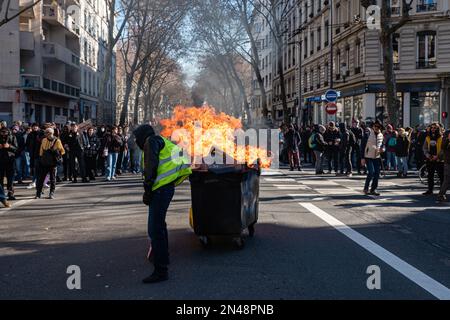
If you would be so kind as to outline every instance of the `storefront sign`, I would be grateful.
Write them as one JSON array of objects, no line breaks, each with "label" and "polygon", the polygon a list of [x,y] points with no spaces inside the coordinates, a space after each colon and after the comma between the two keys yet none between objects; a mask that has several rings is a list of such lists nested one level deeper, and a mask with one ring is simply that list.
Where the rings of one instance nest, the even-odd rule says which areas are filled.
[{"label": "storefront sign", "polygon": [[54,121],[55,123],[60,124],[66,124],[67,120],[67,117],[66,116],[56,115],[55,114]]}]

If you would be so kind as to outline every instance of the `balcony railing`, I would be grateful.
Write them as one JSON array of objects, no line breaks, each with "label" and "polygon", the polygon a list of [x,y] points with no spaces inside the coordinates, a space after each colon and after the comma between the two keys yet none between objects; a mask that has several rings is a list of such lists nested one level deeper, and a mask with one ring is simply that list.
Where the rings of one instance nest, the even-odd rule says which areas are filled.
[{"label": "balcony railing", "polygon": [[416,68],[419,69],[427,69],[436,68],[437,62],[432,60],[419,59],[416,63]]},{"label": "balcony railing", "polygon": [[64,26],[65,25],[64,12],[60,6],[58,5],[50,5],[44,4],[43,7],[43,18],[50,22],[54,23],[58,23]]},{"label": "balcony railing", "polygon": [[42,90],[75,98],[79,98],[80,92],[80,88],[72,86],[62,82],[55,80],[50,79],[36,75],[21,75],[21,87],[24,89],[31,89]]},{"label": "balcony railing", "polygon": [[[398,62],[394,62],[393,65],[394,70],[400,70],[400,63]],[[384,69],[384,64],[382,64],[384,63],[380,64],[380,71],[383,71]]]},{"label": "balcony railing", "polygon": [[430,3],[426,4],[418,4],[416,10],[418,12],[423,12],[436,11],[437,9],[437,3]]},{"label": "balcony railing", "polygon": [[49,58],[58,60],[67,64],[75,67],[79,67],[80,63],[80,58],[70,50],[58,44],[50,42],[42,42],[43,56],[45,58]]}]

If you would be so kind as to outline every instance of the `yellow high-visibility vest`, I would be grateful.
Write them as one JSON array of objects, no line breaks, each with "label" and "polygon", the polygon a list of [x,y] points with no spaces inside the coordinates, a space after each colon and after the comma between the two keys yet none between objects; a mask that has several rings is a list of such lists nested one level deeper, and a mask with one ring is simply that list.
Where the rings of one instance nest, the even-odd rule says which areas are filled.
[{"label": "yellow high-visibility vest", "polygon": [[[175,186],[177,186],[183,182],[187,178],[192,174],[191,165],[190,167],[189,161],[186,157],[182,156],[182,149],[178,146],[169,140],[162,137],[165,144],[164,148],[160,151],[159,158],[159,164],[157,170],[157,176],[152,187],[152,192],[170,183],[175,182]],[[144,152],[142,155],[142,159],[144,159]]]}]

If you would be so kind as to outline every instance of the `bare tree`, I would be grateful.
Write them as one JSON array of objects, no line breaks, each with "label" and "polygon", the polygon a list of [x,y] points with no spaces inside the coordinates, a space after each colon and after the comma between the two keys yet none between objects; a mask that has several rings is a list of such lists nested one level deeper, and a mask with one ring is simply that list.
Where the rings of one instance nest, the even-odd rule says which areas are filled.
[{"label": "bare tree", "polygon": [[[394,23],[392,17],[391,0],[382,0],[380,26],[381,24],[380,40],[383,50],[383,68],[386,86],[386,91],[387,115],[391,123],[395,125],[399,125],[399,117],[400,103],[397,97],[397,91],[396,78],[394,70],[393,53],[393,38],[396,32],[407,23],[411,21],[410,12],[412,8],[412,0],[402,0],[402,14],[399,20]],[[366,8],[376,3],[376,1],[370,0],[363,0],[362,5]]]},{"label": "bare tree", "polygon": [[[106,0],[106,12],[107,30],[106,53],[104,61],[104,65],[101,84],[99,90],[99,102],[97,119],[104,122],[105,115],[111,110],[107,110],[107,96],[106,98],[107,88],[112,70],[113,60],[115,47],[122,35],[129,18],[137,1],[135,0]],[[117,29],[116,27],[116,21],[120,21]]]},{"label": "bare tree", "polygon": [[261,15],[270,29],[274,43],[276,52],[276,67],[279,78],[281,94],[281,98],[284,117],[284,122],[289,125],[290,119],[288,110],[286,92],[285,80],[283,66],[283,53],[286,43],[285,38],[287,31],[288,15],[292,7],[296,5],[296,1],[282,0],[250,0],[257,13]]},{"label": "bare tree", "polygon": [[[36,0],[13,15],[9,17],[10,6],[11,4],[11,0],[0,0],[0,28],[7,23],[18,17],[22,14],[31,9],[42,1],[43,0]],[[4,4],[5,8],[3,9]]]},{"label": "bare tree", "polygon": [[237,43],[237,53],[250,64],[258,82],[261,98],[261,105],[263,113],[263,117],[267,119],[269,111],[266,91],[263,78],[261,72],[261,61],[259,55],[259,49],[257,41],[255,38],[256,33],[255,14],[255,10],[250,0],[227,0],[228,5],[233,13],[238,16],[246,33],[248,38],[242,43]]},{"label": "bare tree", "polygon": [[154,3],[149,1],[143,3],[145,6],[137,6],[136,9],[128,23],[130,32],[127,37],[121,50],[125,61],[126,71],[126,87],[120,119],[120,123],[124,123],[127,120],[129,108],[129,99],[134,89],[134,109],[133,122],[138,123],[138,103],[146,73],[154,71],[154,67],[160,65],[160,61],[180,49],[179,42],[178,31],[185,16],[187,11],[187,4],[184,0],[172,1],[165,0]]},{"label": "bare tree", "polygon": [[[239,93],[240,99],[247,118],[248,123],[252,122],[249,104],[247,98],[247,93],[241,77],[236,69],[236,43],[241,43],[242,33],[242,29],[240,19],[235,19],[232,13],[228,10],[225,2],[218,0],[204,0],[197,2],[194,10],[193,19],[196,40],[200,46],[200,53],[206,54],[217,58],[216,61],[223,69],[225,78],[229,77],[234,82]],[[233,109],[237,107],[237,105],[233,105]],[[234,86],[230,85],[231,91]]]}]

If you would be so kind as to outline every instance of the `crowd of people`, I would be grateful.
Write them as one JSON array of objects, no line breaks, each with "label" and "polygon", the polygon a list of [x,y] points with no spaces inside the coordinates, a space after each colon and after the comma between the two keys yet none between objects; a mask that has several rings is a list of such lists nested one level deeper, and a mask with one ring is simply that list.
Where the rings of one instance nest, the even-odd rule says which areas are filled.
[{"label": "crowd of people", "polygon": [[438,123],[433,123],[425,128],[418,126],[414,128],[396,128],[390,124],[385,127],[380,122],[361,122],[355,119],[350,127],[340,122],[338,126],[333,122],[323,125],[318,124],[313,126],[300,128],[296,125],[280,126],[280,161],[289,165],[291,171],[296,170],[302,171],[302,163],[312,163],[315,167],[315,173],[318,175],[334,173],[338,176],[366,175],[366,181],[363,192],[368,195],[379,196],[378,185],[381,170],[396,173],[398,178],[406,178],[413,168],[415,172],[426,170],[428,175],[428,188],[424,195],[433,195],[436,172],[441,186],[437,200],[441,202],[446,201],[446,195],[450,182],[450,131],[446,131],[443,125]]},{"label": "crowd of people", "polygon": [[27,188],[36,190],[35,199],[42,198],[44,189],[49,189],[48,198],[53,199],[55,195],[56,183],[62,181],[70,181],[74,183],[88,183],[102,176],[107,181],[115,180],[117,176],[125,172],[136,174],[142,174],[141,161],[142,153],[128,127],[112,126],[97,126],[68,122],[63,126],[52,123],[41,125],[36,123],[28,124],[17,121],[11,127],[3,120],[0,124],[0,201],[6,208],[11,206],[9,201],[16,200],[15,185],[25,185],[25,181],[31,181]]}]

